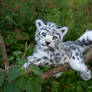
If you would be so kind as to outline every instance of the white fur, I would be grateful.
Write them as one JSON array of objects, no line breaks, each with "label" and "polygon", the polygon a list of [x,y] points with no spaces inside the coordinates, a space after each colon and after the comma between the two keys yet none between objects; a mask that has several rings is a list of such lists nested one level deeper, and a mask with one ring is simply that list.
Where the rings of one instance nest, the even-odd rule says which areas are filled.
[{"label": "white fur", "polygon": [[44,22],[41,20],[39,19],[35,21],[35,22],[37,29],[38,29],[43,26],[45,26]]},{"label": "white fur", "polygon": [[23,68],[25,68],[25,69],[32,63],[30,62],[26,62],[28,63],[24,63]]},{"label": "white fur", "polygon": [[[68,31],[68,27],[63,27],[59,29],[62,33],[63,37]],[[63,30],[65,31],[62,31]]]},{"label": "white fur", "polygon": [[[91,72],[86,65],[82,62],[80,61],[84,61],[83,60],[81,57],[79,61],[76,57],[74,58],[76,59],[72,59],[72,57],[69,62],[70,67],[74,70],[81,72],[80,73],[81,78],[86,81],[90,79],[91,79]],[[74,52],[73,52],[72,56],[75,56]]]},{"label": "white fur", "polygon": [[[86,31],[78,40],[80,41],[70,42],[66,42],[62,43],[62,41],[64,37],[65,34],[67,33],[68,29],[67,27],[60,27],[53,23],[49,22],[48,21],[46,26],[45,24],[42,20],[38,19],[37,21],[36,19],[36,25],[37,29],[35,37],[37,42],[36,48],[35,49],[32,55],[28,57],[28,63],[26,63],[22,66],[25,68],[26,68],[32,63],[36,65],[40,65],[44,66],[48,65],[50,66],[52,65],[57,66],[61,64],[68,63],[72,69],[80,72],[80,75],[82,79],[86,81],[90,79],[91,79],[91,72],[88,68],[83,61],[82,53],[87,46],[86,41],[90,40],[91,42],[92,40],[92,31]],[[57,33],[58,35],[59,36],[57,40],[55,39],[56,40],[51,39],[54,38]],[[44,31],[46,32],[46,36],[42,36],[41,33],[42,32]],[[60,73],[59,73],[54,76],[58,77],[62,74]],[[50,43],[48,45],[46,42],[46,41]]]},{"label": "white fur", "polygon": [[85,39],[89,38],[88,39],[92,40],[92,30],[88,31],[90,30],[86,30],[86,32],[78,39],[81,40],[84,38]]}]

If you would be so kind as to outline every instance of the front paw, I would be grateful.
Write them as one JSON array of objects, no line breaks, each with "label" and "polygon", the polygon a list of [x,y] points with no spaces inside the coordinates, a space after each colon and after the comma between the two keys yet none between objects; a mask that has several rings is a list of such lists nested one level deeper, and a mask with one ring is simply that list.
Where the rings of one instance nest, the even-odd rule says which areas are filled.
[{"label": "front paw", "polygon": [[23,66],[24,69],[28,68],[28,66],[32,63],[30,62],[26,62],[28,63],[24,63]]}]

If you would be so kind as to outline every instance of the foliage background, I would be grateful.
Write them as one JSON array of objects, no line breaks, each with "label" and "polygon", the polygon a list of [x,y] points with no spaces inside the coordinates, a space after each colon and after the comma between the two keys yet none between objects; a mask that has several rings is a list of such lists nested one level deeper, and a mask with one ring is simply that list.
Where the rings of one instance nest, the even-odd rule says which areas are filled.
[{"label": "foliage background", "polygon": [[[84,81],[80,78],[79,73],[71,70],[66,72],[59,78],[58,79],[52,78],[49,79],[44,81],[40,78],[40,76],[42,73],[43,72],[49,69],[50,68],[42,68],[44,67],[39,68],[32,66],[30,67],[33,72],[32,76],[30,77],[26,72],[26,71],[20,68],[19,65],[21,65],[28,60],[25,59],[27,58],[22,58],[25,48],[29,47],[27,52],[27,56],[32,54],[32,52],[36,43],[35,44],[34,37],[35,31],[36,29],[35,24],[35,20],[38,18],[45,19],[43,20],[55,22],[57,25],[61,25],[68,26],[69,30],[67,35],[65,37],[64,41],[69,41],[69,40],[73,41],[77,39],[86,29],[92,29],[92,0],[37,0],[0,0],[0,32],[3,36],[7,51],[10,65],[12,65],[13,64],[17,66],[11,68],[7,77],[6,78],[4,73],[0,73],[0,92],[85,92],[91,92],[92,90],[92,79],[87,82]],[[4,66],[1,55],[1,50],[0,52],[0,67],[4,68]],[[87,64],[92,71],[92,63]]]}]

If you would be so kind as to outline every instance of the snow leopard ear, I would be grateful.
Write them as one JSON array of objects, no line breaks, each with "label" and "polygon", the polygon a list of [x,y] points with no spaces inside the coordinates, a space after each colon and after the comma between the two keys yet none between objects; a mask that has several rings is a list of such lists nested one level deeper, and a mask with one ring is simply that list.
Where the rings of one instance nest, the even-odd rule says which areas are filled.
[{"label": "snow leopard ear", "polygon": [[37,19],[35,22],[37,28],[38,28],[42,27],[46,25],[46,22],[41,19]]},{"label": "snow leopard ear", "polygon": [[68,27],[64,27],[66,26],[59,28],[59,30],[60,30],[62,35],[64,36],[68,31]]}]

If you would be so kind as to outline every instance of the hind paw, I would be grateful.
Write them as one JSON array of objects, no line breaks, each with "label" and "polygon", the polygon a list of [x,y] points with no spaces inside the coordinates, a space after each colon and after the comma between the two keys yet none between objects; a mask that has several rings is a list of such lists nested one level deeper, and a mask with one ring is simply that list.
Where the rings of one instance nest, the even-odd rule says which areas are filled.
[{"label": "hind paw", "polygon": [[80,75],[83,80],[87,81],[91,79],[91,71],[89,70],[86,72],[81,72]]}]

